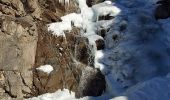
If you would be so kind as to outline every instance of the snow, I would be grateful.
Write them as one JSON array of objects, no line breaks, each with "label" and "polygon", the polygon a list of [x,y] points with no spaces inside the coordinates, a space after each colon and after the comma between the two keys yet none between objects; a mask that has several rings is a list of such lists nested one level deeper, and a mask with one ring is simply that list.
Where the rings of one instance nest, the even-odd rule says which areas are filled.
[{"label": "snow", "polygon": [[169,85],[170,81],[170,78],[168,77],[157,77],[155,78],[154,78],[145,82],[140,83],[135,86],[131,88],[123,94],[125,94],[125,96],[127,96],[129,100],[169,100],[170,94],[170,83]]},{"label": "snow", "polygon": [[167,35],[167,38],[168,42],[167,43],[168,47],[170,47],[170,43],[169,45],[170,39],[170,18],[166,19],[163,19],[159,20],[159,22],[161,25],[165,33],[166,31]]},{"label": "snow", "polygon": [[69,90],[65,89],[61,90],[59,90],[53,93],[47,93],[40,96],[28,99],[29,100],[75,100],[75,95],[74,97],[75,93],[73,92],[70,93]]},{"label": "snow", "polygon": [[[81,12],[80,14],[74,13],[69,14],[62,17],[61,16],[62,22],[52,23],[48,25],[48,30],[52,32],[53,35],[60,36],[65,36],[65,31],[71,31],[73,26],[81,28],[81,35],[87,37],[90,43],[94,46],[96,40],[100,39],[104,40],[106,45],[104,50],[95,50],[95,68],[99,68],[105,76],[107,84],[107,88],[105,93],[101,96],[97,97],[84,97],[79,100],[86,100],[90,99],[95,100],[109,100],[107,99],[116,100],[169,100],[170,96],[170,73],[170,65],[169,61],[170,57],[170,19],[166,19],[157,21],[154,18],[153,12],[157,5],[156,4],[157,0],[117,0],[114,4],[110,1],[106,1],[89,7],[86,4],[86,0],[77,0]],[[50,94],[46,94],[30,100],[70,100],[75,99],[73,91],[70,95],[68,90],[64,89],[64,91],[58,90],[57,92]],[[101,29],[111,29],[105,34],[106,36],[104,38],[95,33]],[[114,19],[106,20],[98,20],[99,15],[100,17],[105,15],[108,15],[116,17]]]},{"label": "snow", "polygon": [[49,74],[54,70],[52,66],[50,65],[43,65],[37,68],[36,69],[44,72],[48,74]]},{"label": "snow", "polygon": [[130,100],[125,96],[118,96],[120,97],[116,97],[112,99],[109,100]]},{"label": "snow", "polygon": [[[110,14],[112,16],[116,16],[119,12],[120,14],[120,9],[115,6],[112,5],[111,1],[108,1],[98,4],[95,5],[91,8],[86,5],[86,0],[77,0],[77,1],[79,4],[79,8],[81,9],[81,13],[80,14],[74,13],[69,14],[62,17],[61,16],[62,22],[58,22],[49,24],[48,27],[48,31],[52,31],[52,34],[58,36],[65,36],[65,31],[71,31],[72,29],[72,24],[76,27],[83,28],[84,31],[87,31],[81,35],[85,35],[83,36],[88,37],[92,45],[93,43],[94,45],[95,40],[100,39],[102,39],[102,37],[97,35],[96,34],[97,29],[102,26],[104,22],[94,22],[99,19],[96,18],[101,15],[106,15]],[[106,28],[107,27],[110,25],[111,21],[108,21],[108,25],[104,24]],[[93,38],[95,39],[92,39]]]},{"label": "snow", "polygon": [[63,22],[58,22],[49,24],[47,25],[48,27],[48,31],[52,31],[52,34],[58,36],[65,36],[64,30],[65,31],[71,31],[72,29],[72,23],[74,23],[74,26],[79,27],[83,26],[81,25],[82,21],[82,18],[80,14],[72,13],[70,14],[69,14],[65,16],[61,17],[62,21]]},{"label": "snow", "polygon": [[94,10],[95,17],[97,20],[98,22],[98,17],[100,16],[104,16],[109,15],[114,16],[118,15],[121,11],[120,9],[115,6],[112,5],[112,3],[108,3],[108,1],[106,2],[94,5],[93,7],[92,5],[93,12]]},{"label": "snow", "polygon": [[97,97],[92,97],[88,96],[78,99],[75,98],[75,93],[73,92],[71,92],[67,89],[59,90],[53,93],[48,93],[41,95],[37,97],[34,97],[27,100],[109,100],[109,97],[110,99],[110,100],[169,100],[170,92],[170,76],[169,78],[167,74],[167,77],[157,77],[145,82],[143,82],[138,84],[126,91],[122,94],[118,96],[113,98],[110,98],[110,96],[111,95],[105,94],[104,95]]}]

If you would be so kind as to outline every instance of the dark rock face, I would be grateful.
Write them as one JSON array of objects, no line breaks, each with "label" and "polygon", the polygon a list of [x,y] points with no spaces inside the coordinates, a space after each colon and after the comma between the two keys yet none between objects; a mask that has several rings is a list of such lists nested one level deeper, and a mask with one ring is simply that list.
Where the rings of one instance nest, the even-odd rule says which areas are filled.
[{"label": "dark rock face", "polygon": [[100,3],[106,1],[104,0],[86,0],[87,5],[90,7],[94,5],[95,4]]},{"label": "dark rock face", "polygon": [[90,46],[88,39],[86,37],[82,37],[78,36],[75,38],[74,46],[75,44],[74,50],[73,48],[73,53],[75,57],[76,60],[86,65],[94,67],[94,59],[93,48],[91,44]]},{"label": "dark rock face", "polygon": [[105,40],[99,39],[95,41],[96,43],[97,50],[101,50],[104,49],[105,45],[104,41]]},{"label": "dark rock face", "polygon": [[170,0],[162,0],[157,3],[160,4],[156,9],[155,12],[155,18],[158,19],[165,19],[170,17]]},{"label": "dark rock face", "polygon": [[82,74],[80,79],[78,89],[75,95],[76,95],[76,98],[80,98],[86,96],[99,96],[105,91],[106,85],[104,74],[103,76],[101,72],[99,69],[95,69],[90,67],[86,67],[83,71],[82,69]]}]

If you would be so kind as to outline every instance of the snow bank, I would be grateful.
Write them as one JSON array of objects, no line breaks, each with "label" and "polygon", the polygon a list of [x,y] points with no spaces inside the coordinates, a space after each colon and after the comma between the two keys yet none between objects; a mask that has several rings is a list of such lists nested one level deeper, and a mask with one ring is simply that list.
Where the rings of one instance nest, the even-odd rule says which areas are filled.
[{"label": "snow bank", "polygon": [[[169,19],[166,19],[166,21],[161,21],[160,23],[154,19],[153,11],[154,11],[156,0],[148,0],[150,1],[144,0],[145,1],[137,0],[118,0],[115,5],[121,8],[121,12],[116,16],[112,22],[111,28],[106,34],[105,38],[104,38],[106,46],[104,50],[97,52],[95,56],[96,63],[96,67],[100,69],[105,76],[107,81],[109,93],[114,96],[118,96],[131,87],[138,83],[146,81],[158,76],[163,76],[170,72],[170,66],[169,59],[170,59],[168,46],[169,42],[168,36],[169,32]],[[165,29],[161,28],[164,27]]]},{"label": "snow bank", "polygon": [[109,100],[130,100],[125,96],[119,96],[117,97],[116,97],[112,99]]},{"label": "snow bank", "polygon": [[161,24],[162,28],[167,35],[166,36],[168,41],[167,42],[168,47],[170,47],[170,18],[166,19],[160,19],[159,22]]},{"label": "snow bank", "polygon": [[81,27],[82,27],[82,18],[80,14],[72,13],[70,14],[69,14],[65,16],[61,17],[62,21],[63,22],[59,22],[53,23],[47,25],[48,27],[48,31],[52,31],[52,34],[58,36],[65,36],[64,31],[71,31],[72,30],[72,26]]},{"label": "snow bank", "polygon": [[41,95],[40,96],[28,99],[29,100],[75,100],[75,95],[74,97],[75,93],[73,92],[70,93],[69,90],[65,89],[63,90],[59,90],[54,93],[48,93]]},{"label": "snow bank", "polygon": [[43,65],[37,68],[36,69],[44,72],[49,74],[53,71],[53,67],[50,65]]},{"label": "snow bank", "polygon": [[133,87],[128,90],[125,94],[128,98],[130,100],[169,100],[170,94],[170,77],[158,77],[154,78],[145,82],[140,83]]}]

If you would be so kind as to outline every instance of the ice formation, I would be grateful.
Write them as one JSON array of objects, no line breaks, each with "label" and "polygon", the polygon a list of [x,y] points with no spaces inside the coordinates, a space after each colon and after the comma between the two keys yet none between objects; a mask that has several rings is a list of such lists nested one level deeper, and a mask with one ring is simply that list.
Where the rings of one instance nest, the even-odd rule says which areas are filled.
[{"label": "ice formation", "polygon": [[70,0],[57,0],[60,2],[58,3],[67,4],[67,6],[70,2]]}]

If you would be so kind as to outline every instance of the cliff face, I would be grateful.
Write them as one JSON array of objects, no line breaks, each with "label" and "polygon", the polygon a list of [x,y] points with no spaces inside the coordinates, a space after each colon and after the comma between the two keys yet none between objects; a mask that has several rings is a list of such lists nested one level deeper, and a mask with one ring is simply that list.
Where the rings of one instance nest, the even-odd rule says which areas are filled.
[{"label": "cliff face", "polygon": [[[92,54],[92,49],[89,48],[90,45],[88,39],[80,36],[80,32],[78,28],[75,28],[64,37],[58,37],[51,35],[47,28],[47,24],[53,22],[61,21],[60,17],[66,14],[73,12],[79,12],[78,5],[74,0],[70,1],[69,5],[63,2],[60,2],[56,0],[0,0],[0,99],[7,100],[13,98],[15,99],[32,97],[44,93],[49,92],[53,92],[57,90],[66,88],[72,91],[77,91],[77,97],[80,97],[84,95],[89,95],[86,93],[82,94],[83,90],[79,84],[86,85],[86,83],[80,83],[80,81],[84,80],[82,73],[85,73],[87,66],[90,66],[90,70],[86,71],[90,73],[95,77],[86,76],[87,79],[94,80],[98,80],[93,82],[97,83],[96,84],[100,83],[99,87],[102,87],[102,92],[105,87],[105,81],[104,77],[99,70],[94,70],[93,66],[94,62],[94,57]],[[54,66],[54,70],[49,74],[36,70],[36,68],[42,65],[46,65],[47,64]],[[97,92],[93,95],[99,95],[101,94],[100,90],[98,94]],[[92,85],[88,84],[86,89]],[[89,92],[88,90],[85,91]],[[94,91],[95,90],[89,90]]]},{"label": "cliff face", "polygon": [[[24,18],[19,18],[17,19],[10,16],[2,15],[0,18],[1,22],[0,41],[0,56],[1,54],[0,60],[0,64],[1,76],[0,85],[4,90],[3,92],[9,93],[10,96],[15,98],[16,97],[22,97],[26,94],[31,92],[31,88],[33,84],[32,81],[33,81],[32,76],[32,71],[28,70],[31,69],[34,64],[35,56],[36,52],[37,38],[38,40],[37,35],[38,35],[36,25],[32,22],[27,19],[30,19],[26,17]],[[24,92],[25,94],[21,93]]]}]

